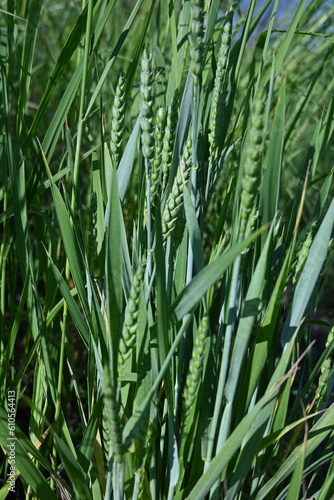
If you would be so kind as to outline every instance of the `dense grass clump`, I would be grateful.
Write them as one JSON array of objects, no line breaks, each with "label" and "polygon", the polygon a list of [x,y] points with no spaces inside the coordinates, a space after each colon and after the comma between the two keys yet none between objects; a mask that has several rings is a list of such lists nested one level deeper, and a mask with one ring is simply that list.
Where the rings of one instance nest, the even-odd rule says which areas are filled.
[{"label": "dense grass clump", "polygon": [[206,1],[102,0],[52,4],[36,0],[3,4],[0,23],[0,267],[1,279],[0,308],[0,443],[2,451],[0,498],[85,499],[294,500],[312,498],[332,500],[334,489],[333,378],[334,314],[329,297],[333,291],[333,147],[334,109],[332,67],[334,7],[320,0],[300,0],[287,23],[282,14],[283,1],[248,2],[246,10],[236,2]]}]

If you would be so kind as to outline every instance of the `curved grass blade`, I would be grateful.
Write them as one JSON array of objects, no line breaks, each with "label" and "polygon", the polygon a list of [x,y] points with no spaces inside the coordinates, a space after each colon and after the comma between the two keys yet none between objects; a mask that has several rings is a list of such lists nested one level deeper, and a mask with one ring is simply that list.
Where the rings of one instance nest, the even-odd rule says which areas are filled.
[{"label": "curved grass blade", "polygon": [[192,248],[195,268],[197,272],[204,268],[204,261],[200,230],[197,219],[194,206],[189,192],[186,186],[183,191],[184,201],[185,214],[186,214],[187,227]]},{"label": "curved grass blade", "polygon": [[303,443],[294,449],[281,466],[277,473],[269,480],[256,496],[254,500],[261,500],[265,499],[270,491],[277,485],[281,484],[284,479],[292,473],[300,456],[302,448],[305,447],[305,460],[324,440],[333,430],[333,418],[334,404],[332,404],[320,419],[316,422],[314,426],[310,429],[306,445]]},{"label": "curved grass blade", "polygon": [[[16,438],[15,443],[15,466],[37,497],[43,500],[56,500],[57,498],[51,489],[47,481],[41,472],[36,466],[29,453],[34,457],[51,473],[53,473],[50,465],[43,456],[26,437],[19,427],[16,424],[15,433]],[[8,450],[8,416],[4,408],[0,408],[0,443],[4,450]]]},{"label": "curved grass blade", "polygon": [[70,290],[69,289],[67,283],[54,263],[49,253],[47,252],[49,258],[52,271],[54,275],[59,288],[63,296],[68,308],[72,318],[87,348],[89,344],[89,329],[83,318]]},{"label": "curved grass blade", "polygon": [[264,179],[263,186],[261,190],[262,198],[262,205],[263,215],[262,222],[265,223],[272,221],[278,209],[278,205],[280,197],[280,186],[284,140],[285,110],[286,106],[285,97],[285,84],[284,80],[282,85],[281,85],[271,131],[270,141],[268,149],[267,161],[268,167]]},{"label": "curved grass blade", "polygon": [[204,474],[198,481],[188,497],[188,500],[196,500],[205,496],[215,484],[220,480],[223,473],[237,451],[242,446],[239,457],[238,464],[238,469],[247,470],[255,457],[260,447],[262,438],[277,401],[276,393],[289,374],[285,374],[291,355],[294,344],[295,335],[289,343],[280,360],[273,374],[269,383],[265,394],[249,411],[243,418],[221,447],[217,454],[209,464]]},{"label": "curved grass blade", "polygon": [[23,123],[23,119],[27,104],[31,81],[31,77],[33,69],[33,62],[35,50],[37,33],[42,4],[42,0],[33,0],[30,5],[24,41],[22,56],[20,79],[19,85],[18,96],[19,96],[16,123],[16,130],[17,136],[20,136]]},{"label": "curved grass blade", "polygon": [[[50,76],[48,83],[34,119],[25,141],[25,145],[27,145],[36,132],[38,125],[43,117],[52,95],[68,63],[79,45],[86,28],[87,8],[88,3],[86,5],[76,22],[59,56],[55,66]],[[47,149],[44,144],[44,149]]]},{"label": "curved grass blade", "polygon": [[242,372],[244,364],[243,360],[249,345],[250,337],[255,319],[258,313],[258,307],[265,282],[264,279],[269,259],[269,253],[273,230],[274,226],[272,226],[252,277],[245,299],[244,306],[235,338],[230,364],[228,378],[226,383],[225,392],[226,399],[231,402],[236,399],[236,391],[238,380]]},{"label": "curved grass blade", "polygon": [[138,137],[140,129],[140,115],[137,119],[135,126],[134,126],[127,144],[120,162],[117,172],[118,180],[119,196],[121,201],[123,201],[131,176],[135,157],[136,153]]},{"label": "curved grass blade", "polygon": [[78,295],[85,314],[87,319],[90,315],[90,310],[86,290],[85,282],[83,276],[83,271],[86,266],[84,262],[81,250],[80,250],[78,241],[74,232],[67,208],[63,199],[54,181],[49,167],[43,151],[42,152],[45,165],[51,185],[51,189],[55,205],[59,225],[65,250],[75,285],[78,291]]},{"label": "curved grass blade", "polygon": [[317,233],[310,249],[309,254],[297,284],[293,299],[291,311],[282,333],[281,342],[283,346],[288,343],[295,330],[301,322],[304,312],[307,307],[320,273],[328,252],[328,246],[332,233],[334,222],[334,199],[331,204]]},{"label": "curved grass blade", "polygon": [[213,286],[216,282],[236,259],[238,255],[254,241],[262,232],[266,228],[261,228],[243,241],[237,244],[200,271],[192,280],[189,284],[177,298],[172,305],[169,312],[170,321],[174,323],[182,320],[183,317],[194,310],[200,300],[211,286]]},{"label": "curved grass blade", "polygon": [[[97,98],[101,91],[103,85],[110,72],[110,70],[127,37],[141,6],[142,6],[144,0],[138,0],[127,22],[124,27],[122,32],[113,51],[109,60],[105,67],[103,72],[96,86],[92,96],[90,100],[85,113],[84,120],[86,120],[89,115],[94,104]],[[113,0],[111,8],[113,8],[117,0]],[[145,30],[144,26],[144,33],[145,33],[148,26],[147,25]]]},{"label": "curved grass blade", "polygon": [[87,476],[85,472],[82,468],[76,456],[72,452],[68,446],[55,434],[55,439],[57,443],[57,447],[61,457],[64,464],[65,469],[71,481],[77,498],[84,500],[91,500],[91,494],[87,484]]},{"label": "curved grass blade", "polygon": [[117,175],[115,170],[112,171],[112,179],[111,190],[109,194],[109,214],[107,214],[107,245],[106,262],[104,284],[106,295],[106,304],[108,327],[109,327],[110,343],[111,349],[113,374],[117,374],[117,355],[119,347],[119,340],[121,332],[122,308],[122,299],[123,295],[122,288],[122,249],[120,244],[121,236],[122,213],[121,211],[117,181]]}]

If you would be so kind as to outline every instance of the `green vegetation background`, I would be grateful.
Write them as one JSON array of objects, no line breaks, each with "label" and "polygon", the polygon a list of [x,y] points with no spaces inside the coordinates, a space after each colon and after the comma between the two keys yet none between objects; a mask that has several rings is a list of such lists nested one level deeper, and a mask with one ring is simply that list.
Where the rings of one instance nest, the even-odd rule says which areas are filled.
[{"label": "green vegetation background", "polygon": [[[236,3],[194,0],[93,0],[67,3],[36,0],[10,0],[0,5],[0,421],[1,469],[0,497],[107,499],[305,499],[330,500],[334,497],[333,418],[333,273],[332,238],[334,217],[333,184],[334,145],[333,6],[321,0],[295,2],[287,20],[282,12],[286,2]],[[15,461],[8,448],[11,408],[15,407]],[[15,468],[15,493],[9,491],[10,464]]]}]

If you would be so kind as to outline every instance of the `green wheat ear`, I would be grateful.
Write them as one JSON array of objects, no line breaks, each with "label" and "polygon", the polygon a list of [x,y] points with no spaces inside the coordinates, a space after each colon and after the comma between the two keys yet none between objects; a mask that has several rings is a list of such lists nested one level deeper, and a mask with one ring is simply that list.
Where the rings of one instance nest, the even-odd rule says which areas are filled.
[{"label": "green wheat ear", "polygon": [[195,85],[195,91],[198,91],[198,85],[204,62],[204,0],[192,0],[191,7],[191,19],[189,40],[190,48],[190,59],[191,61],[190,66]]},{"label": "green wheat ear", "polygon": [[[317,411],[321,409],[321,404],[326,398],[327,389],[329,380],[332,373],[333,366],[332,355],[329,355],[324,361],[321,366],[320,371],[320,375],[318,385],[314,399],[313,404],[315,404],[315,410]],[[329,331],[328,336],[326,342],[325,348],[327,348],[334,343],[334,326]]]},{"label": "green wheat ear", "polygon": [[232,22],[233,12],[231,9],[227,15],[222,34],[220,48],[218,56],[217,66],[212,97],[209,121],[209,168],[212,169],[215,161],[217,158],[217,150],[222,138],[224,111],[226,106],[227,92],[227,72],[231,42]]},{"label": "green wheat ear", "polygon": [[161,155],[161,161],[162,183],[161,191],[163,195],[166,188],[168,181],[169,174],[171,169],[172,162],[173,148],[174,147],[176,130],[178,114],[178,102],[179,104],[178,92],[176,91],[173,96],[171,103],[168,107],[167,111],[166,124],[164,136],[163,141],[163,147]]},{"label": "green wheat ear", "polygon": [[125,362],[129,357],[136,338],[136,334],[138,326],[139,306],[142,281],[144,273],[144,269],[143,265],[139,265],[134,275],[129,298],[126,308],[124,324],[120,341],[118,357],[118,375],[119,381],[122,379]]},{"label": "green wheat ear", "polygon": [[209,329],[209,320],[207,316],[204,316],[201,321],[198,328],[198,332],[192,352],[192,357],[190,362],[188,375],[186,381],[184,393],[183,414],[183,426],[190,412],[190,409],[195,400],[199,386],[202,373],[204,345]]},{"label": "green wheat ear", "polygon": [[152,83],[152,57],[148,52],[145,46],[141,62],[140,85],[140,90],[142,99],[140,107],[140,116],[142,151],[145,158],[149,163],[154,157],[154,138],[153,115],[153,106]]},{"label": "green wheat ear", "polygon": [[104,369],[103,384],[104,410],[103,408],[103,433],[106,449],[107,459],[110,460],[110,450],[116,463],[123,463],[124,449],[122,438],[122,425],[120,415],[120,404],[116,395],[117,391],[111,375],[109,367],[106,362]]},{"label": "green wheat ear", "polygon": [[151,200],[151,205],[154,205],[155,200],[161,180],[161,167],[162,157],[163,141],[165,129],[166,114],[164,108],[160,107],[157,112],[157,115],[155,131],[155,155],[152,163],[151,176],[150,194]]},{"label": "green wheat ear", "polygon": [[120,73],[113,102],[112,115],[111,134],[110,147],[114,164],[117,168],[118,164],[123,136],[124,125],[125,111],[125,78],[123,73]]},{"label": "green wheat ear", "polygon": [[313,238],[313,229],[316,223],[309,223],[301,232],[298,237],[296,244],[295,251],[295,257],[294,261],[292,265],[292,271],[293,273],[292,282],[294,286],[297,283],[305,263],[309,253],[310,248],[312,244]]},{"label": "green wheat ear", "polygon": [[261,88],[257,94],[254,103],[249,136],[249,141],[246,153],[246,158],[242,178],[241,206],[240,211],[240,229],[239,233],[242,238],[249,231],[252,222],[250,216],[252,212],[255,213],[255,202],[258,192],[262,163],[264,124],[265,94]]},{"label": "green wheat ear", "polygon": [[162,231],[164,241],[171,234],[175,227],[178,215],[183,205],[183,189],[190,175],[190,169],[192,161],[191,151],[192,149],[192,143],[189,138],[185,146],[184,146],[179,167],[173,185],[172,189],[167,198],[162,217]]}]

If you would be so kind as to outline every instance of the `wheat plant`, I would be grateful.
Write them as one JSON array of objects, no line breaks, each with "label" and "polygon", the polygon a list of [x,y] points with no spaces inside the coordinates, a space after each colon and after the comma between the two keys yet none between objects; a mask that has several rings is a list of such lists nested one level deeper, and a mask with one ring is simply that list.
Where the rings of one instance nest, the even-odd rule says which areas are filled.
[{"label": "wheat plant", "polygon": [[334,6],[324,0],[296,1],[288,16],[284,0],[239,2],[194,0],[162,1],[87,0],[70,2],[3,1],[0,12],[0,285],[0,419],[1,471],[0,498],[68,499],[227,500],[332,500],[334,495],[333,304],[333,238],[334,108],[332,68]]}]

